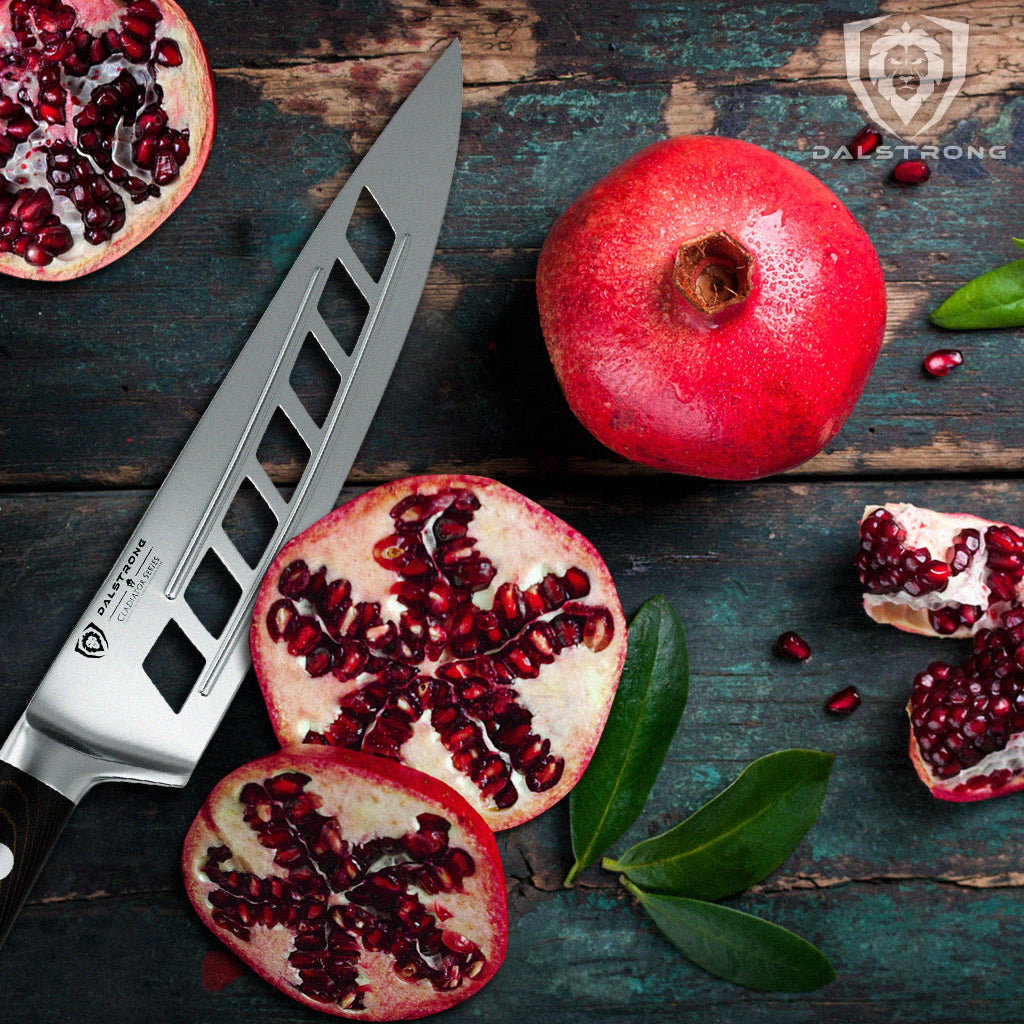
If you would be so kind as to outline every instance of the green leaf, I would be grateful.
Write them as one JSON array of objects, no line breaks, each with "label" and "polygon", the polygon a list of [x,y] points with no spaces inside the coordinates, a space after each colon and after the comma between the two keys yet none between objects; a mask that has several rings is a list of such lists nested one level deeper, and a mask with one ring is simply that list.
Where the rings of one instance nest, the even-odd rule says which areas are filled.
[{"label": "green leaf", "polygon": [[683,628],[674,610],[662,596],[655,596],[643,605],[629,625],[627,653],[617,691],[605,728],[588,767],[570,795],[570,818],[574,863],[566,879],[568,886],[631,826],[641,812],[677,728],[688,696],[688,660]]},{"label": "green leaf", "polygon": [[806,992],[822,987],[835,979],[836,973],[831,963],[816,947],[786,929],[753,915],[715,904],[683,897],[647,893],[626,881],[625,886],[634,894],[662,932],[689,960],[718,977],[757,991],[788,992]]},{"label": "green leaf", "polygon": [[[1024,259],[1019,259],[980,275],[958,289],[929,315],[933,323],[951,329],[977,329],[1024,326]],[[1024,241],[1014,238],[1014,244],[1024,249]]]},{"label": "green leaf", "polygon": [[787,859],[818,816],[835,756],[816,751],[795,749],[776,752],[752,762],[730,786],[680,824],[627,850],[618,860],[605,859],[603,865],[607,870],[620,872],[647,889],[711,901],[743,891],[766,877]]}]

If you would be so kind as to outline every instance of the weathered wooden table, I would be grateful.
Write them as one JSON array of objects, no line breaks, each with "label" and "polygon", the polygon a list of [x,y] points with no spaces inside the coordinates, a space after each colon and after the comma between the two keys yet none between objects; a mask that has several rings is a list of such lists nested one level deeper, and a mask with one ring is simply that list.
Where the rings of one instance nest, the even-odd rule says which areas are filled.
[{"label": "weathered wooden table", "polygon": [[[512,913],[508,960],[487,990],[447,1015],[451,1021],[670,1022],[1019,1022],[1017,965],[1024,952],[1021,796],[960,807],[933,801],[908,765],[904,706],[913,673],[957,646],[881,630],[862,615],[852,560],[863,505],[893,499],[1024,522],[1020,331],[958,334],[966,364],[944,380],[923,375],[921,357],[952,338],[927,322],[927,312],[964,280],[1012,258],[1024,192],[1024,28],[1014,4],[962,3],[939,13],[969,26],[966,79],[924,141],[941,147],[930,182],[912,189],[893,185],[890,160],[848,161],[835,153],[867,120],[845,70],[843,23],[882,15],[921,22],[928,4],[763,4],[521,0],[409,3],[194,0],[188,6],[215,68],[220,122],[212,158],[195,192],[168,223],[130,256],[83,280],[53,287],[0,279],[0,437],[0,729],[7,732],[100,581],[324,207],[415,80],[454,34],[462,39],[466,88],[461,148],[437,257],[401,361],[342,497],[405,473],[458,470],[497,476],[581,528],[608,560],[629,615],[656,592],[672,601],[688,631],[693,673],[689,706],[633,841],[683,818],[761,754],[792,745],[835,752],[833,778],[818,822],[790,860],[761,886],[730,902],[794,929],[827,952],[840,976],[808,996],[764,996],[717,981],[681,959],[607,873],[593,868],[573,891],[561,885],[571,859],[565,806],[500,837]],[[725,484],[648,472],[605,451],[575,422],[561,396],[541,340],[532,286],[537,251],[555,215],[584,188],[645,143],[687,131],[740,137],[783,153],[825,180],[865,226],[883,261],[891,301],[885,348],[860,404],[828,450],[795,472],[752,484]],[[275,746],[256,685],[250,677],[185,790],[99,786],[77,811],[0,955],[0,1020],[7,1022],[294,1022],[318,1019],[247,973],[222,988],[203,983],[203,963],[218,946],[186,905],[177,862],[183,834],[206,793],[227,771]],[[772,656],[774,637],[792,627],[809,639],[814,656],[802,666]],[[850,719],[828,718],[824,699],[853,682],[865,701]],[[286,486],[295,469],[283,452],[272,472]]]}]

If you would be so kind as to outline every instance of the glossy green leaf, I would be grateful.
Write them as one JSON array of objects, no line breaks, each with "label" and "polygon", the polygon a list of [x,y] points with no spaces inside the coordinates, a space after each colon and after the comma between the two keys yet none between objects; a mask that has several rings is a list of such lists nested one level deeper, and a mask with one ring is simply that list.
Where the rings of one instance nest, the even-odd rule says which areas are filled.
[{"label": "glossy green leaf", "polygon": [[836,972],[828,959],[812,944],[784,928],[755,916],[716,904],[682,897],[648,893],[626,881],[626,886],[640,902],[662,932],[681,953],[698,966],[718,977],[751,989],[768,992],[806,992],[822,987],[836,978]]},{"label": "glossy green leaf", "polygon": [[[1024,259],[1019,259],[982,274],[958,289],[930,314],[931,321],[940,326],[953,329],[979,329],[1024,326]],[[1014,239],[1014,244],[1024,249],[1023,240]]]},{"label": "glossy green leaf", "polygon": [[688,696],[688,659],[683,628],[674,610],[662,596],[647,600],[629,625],[627,653],[616,695],[605,727],[588,768],[570,795],[570,820],[574,863],[564,884],[571,886],[582,871],[599,858],[634,822],[642,810],[679,723]]},{"label": "glossy green leaf", "polygon": [[795,749],[773,753],[752,762],[730,786],[676,827],[632,847],[616,860],[604,859],[605,869],[622,873],[646,889],[711,901],[740,892],[764,879],[788,858],[817,818],[825,794],[834,756],[816,751]]}]

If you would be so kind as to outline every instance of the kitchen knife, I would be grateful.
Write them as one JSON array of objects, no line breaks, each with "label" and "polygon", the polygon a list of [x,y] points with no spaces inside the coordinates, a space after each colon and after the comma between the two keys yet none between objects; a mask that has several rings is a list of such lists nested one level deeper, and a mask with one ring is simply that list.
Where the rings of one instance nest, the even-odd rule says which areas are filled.
[{"label": "kitchen knife", "polygon": [[[411,324],[434,253],[454,170],[462,110],[462,67],[458,41],[445,50],[383,130],[321,220],[237,358],[124,549],[0,749],[0,943],[72,809],[95,783],[113,780],[184,786],[249,668],[248,629],[256,592],[269,564],[283,543],[331,510],[359,450]],[[284,414],[309,451],[309,459],[290,497],[283,494],[268,476],[257,455],[275,414]],[[297,358],[308,345],[316,345],[337,374],[337,390],[321,423],[305,406],[292,384]],[[367,207],[366,192],[386,220],[389,250],[382,270],[368,269],[349,235],[358,200]],[[326,287],[338,274],[365,299],[365,318],[353,343],[343,344],[328,325]],[[242,492],[256,495],[270,523],[256,549],[240,551],[224,523]],[[184,644],[197,671],[183,702],[165,697],[153,653]],[[233,583],[217,628],[189,584],[211,558]]]}]

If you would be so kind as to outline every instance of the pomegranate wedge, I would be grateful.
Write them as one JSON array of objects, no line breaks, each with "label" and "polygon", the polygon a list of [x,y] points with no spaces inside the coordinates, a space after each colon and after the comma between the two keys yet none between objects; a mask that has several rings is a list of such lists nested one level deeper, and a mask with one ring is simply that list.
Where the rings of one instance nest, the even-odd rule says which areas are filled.
[{"label": "pomegranate wedge", "polygon": [[331,1015],[374,1021],[417,1018],[449,1008],[473,995],[494,976],[506,953],[507,915],[504,877],[493,834],[477,813],[448,786],[398,763],[346,751],[308,745],[266,757],[239,768],[216,786],[191,826],[184,843],[183,868],[187,894],[203,922],[250,967],[291,998]]},{"label": "pomegranate wedge", "polygon": [[257,598],[250,637],[254,665],[280,744],[326,743],[400,760],[446,781],[474,805],[494,829],[508,828],[534,817],[566,794],[585,769],[607,718],[625,655],[626,625],[611,576],[596,550],[578,532],[524,496],[495,481],[478,477],[440,475],[408,478],[374,489],[337,509],[286,545],[269,569]]},{"label": "pomegranate wedge", "polygon": [[867,507],[860,524],[860,548],[855,562],[865,591],[864,608],[873,619],[915,633],[947,637],[972,637],[970,654],[958,665],[937,660],[915,676],[907,709],[911,724],[910,757],[919,776],[937,798],[954,801],[981,800],[1024,788],[1024,531],[1012,526],[961,513],[942,513],[902,503]]}]

